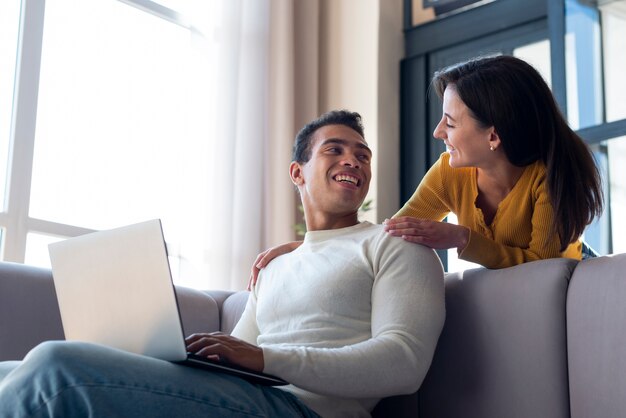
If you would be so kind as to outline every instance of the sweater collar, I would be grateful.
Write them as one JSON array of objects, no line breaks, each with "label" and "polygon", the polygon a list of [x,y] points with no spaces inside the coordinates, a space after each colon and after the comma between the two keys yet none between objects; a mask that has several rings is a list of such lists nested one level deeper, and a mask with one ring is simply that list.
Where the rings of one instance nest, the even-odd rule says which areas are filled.
[{"label": "sweater collar", "polygon": [[369,221],[364,221],[348,227],[336,229],[324,230],[310,231],[306,233],[304,239],[304,243],[309,243],[320,242],[326,240],[335,238],[339,236],[343,236],[363,229],[368,227],[372,225]]}]

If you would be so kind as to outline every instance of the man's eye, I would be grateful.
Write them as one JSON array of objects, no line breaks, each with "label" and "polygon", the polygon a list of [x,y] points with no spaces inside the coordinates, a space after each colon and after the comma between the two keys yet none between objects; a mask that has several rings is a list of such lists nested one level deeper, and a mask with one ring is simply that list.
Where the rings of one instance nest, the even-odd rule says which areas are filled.
[{"label": "man's eye", "polygon": [[363,155],[358,156],[359,160],[366,162],[369,162],[370,158],[369,155],[365,154],[361,154]]},{"label": "man's eye", "polygon": [[332,147],[328,149],[329,152],[334,153],[340,153],[340,148],[336,147]]}]

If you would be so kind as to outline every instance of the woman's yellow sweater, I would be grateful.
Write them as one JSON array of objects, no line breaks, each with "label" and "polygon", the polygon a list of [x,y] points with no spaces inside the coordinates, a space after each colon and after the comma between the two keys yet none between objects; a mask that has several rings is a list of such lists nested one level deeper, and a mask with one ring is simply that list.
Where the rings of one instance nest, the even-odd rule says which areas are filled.
[{"label": "woman's yellow sweater", "polygon": [[536,162],[526,167],[522,175],[508,195],[499,203],[496,213],[490,225],[485,223],[482,211],[474,205],[478,195],[477,178],[477,169],[473,167],[465,168],[452,168],[449,164],[449,154],[445,151],[427,173],[413,195],[394,217],[405,216],[430,219],[441,221],[452,211],[458,218],[458,223],[470,229],[469,241],[465,248],[459,250],[459,258],[477,263],[489,268],[504,268],[534,260],[563,257],[581,259],[581,245],[580,240],[571,244],[561,253],[559,236],[551,233],[552,223],[555,222],[553,210],[549,197],[545,165],[541,162]]}]

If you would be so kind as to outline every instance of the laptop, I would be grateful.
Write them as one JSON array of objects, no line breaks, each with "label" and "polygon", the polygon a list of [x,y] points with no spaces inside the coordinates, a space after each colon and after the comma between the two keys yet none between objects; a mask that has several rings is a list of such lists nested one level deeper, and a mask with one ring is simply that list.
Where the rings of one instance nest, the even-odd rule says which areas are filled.
[{"label": "laptop", "polygon": [[187,353],[177,300],[170,269],[160,220],[156,219],[115,229],[91,233],[48,245],[55,287],[64,331],[66,339],[96,343],[160,359],[238,376],[258,384],[277,386],[289,384],[277,377]]}]

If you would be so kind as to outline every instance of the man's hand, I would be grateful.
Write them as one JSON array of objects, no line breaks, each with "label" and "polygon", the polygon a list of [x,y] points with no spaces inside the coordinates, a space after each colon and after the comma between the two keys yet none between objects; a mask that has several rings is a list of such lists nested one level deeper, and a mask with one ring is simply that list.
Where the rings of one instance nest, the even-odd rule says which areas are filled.
[{"label": "man's hand", "polygon": [[187,351],[194,354],[217,360],[221,360],[241,366],[251,370],[262,372],[264,367],[263,352],[261,348],[229,335],[219,332],[212,333],[201,333],[193,334],[185,339]]},{"label": "man's hand", "polygon": [[467,245],[469,238],[469,229],[463,226],[426,219],[421,219],[410,217],[400,217],[383,221],[385,231],[392,235],[401,237],[407,241],[421,244],[436,249],[440,249],[457,248],[461,251]]},{"label": "man's hand", "polygon": [[258,255],[252,267],[247,290],[251,290],[258,280],[258,276],[260,269],[266,267],[270,262],[270,261],[279,256],[290,252],[298,248],[302,243],[302,241],[295,241],[279,245],[266,250]]}]

